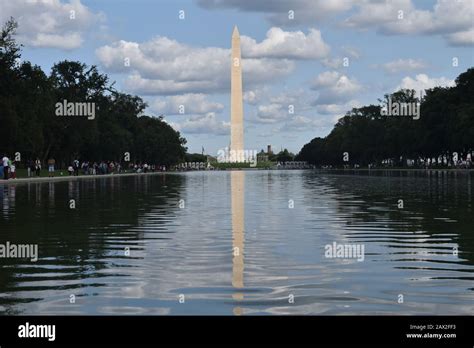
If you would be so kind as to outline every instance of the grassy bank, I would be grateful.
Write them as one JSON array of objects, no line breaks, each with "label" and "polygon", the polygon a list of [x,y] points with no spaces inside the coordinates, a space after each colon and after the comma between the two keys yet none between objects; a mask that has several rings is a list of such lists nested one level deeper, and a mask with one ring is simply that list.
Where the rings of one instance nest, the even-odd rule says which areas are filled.
[{"label": "grassy bank", "polygon": [[258,162],[257,161],[256,166],[251,166],[251,163],[224,163],[214,162],[210,164],[216,169],[224,170],[229,169],[247,169],[245,168],[252,169],[268,169],[272,168],[275,164],[275,162],[267,161],[265,162]]}]

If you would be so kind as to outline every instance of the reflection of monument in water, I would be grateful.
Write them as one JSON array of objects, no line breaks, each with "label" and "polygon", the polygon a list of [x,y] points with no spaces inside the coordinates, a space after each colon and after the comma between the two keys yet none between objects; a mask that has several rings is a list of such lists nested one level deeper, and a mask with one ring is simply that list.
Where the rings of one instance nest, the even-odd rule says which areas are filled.
[{"label": "reflection of monument in water", "polygon": [[[232,223],[233,247],[233,259],[232,280],[232,284],[235,289],[242,289],[244,285],[244,206],[245,172],[240,171],[231,171],[231,201]],[[237,301],[242,300],[244,296],[240,291],[233,294],[233,299]],[[234,314],[241,315],[243,311],[241,307],[234,307]]]},{"label": "reflection of monument in water", "polygon": [[[243,122],[242,74],[241,61],[240,38],[239,31],[235,25],[232,35],[231,64],[231,133],[230,152],[231,162],[246,162],[249,158],[244,155]],[[240,171],[233,171],[230,173],[231,179],[231,200],[232,222],[233,252],[232,286],[237,290],[244,288],[244,201],[245,173]],[[244,296],[242,292],[237,291],[233,295],[233,299],[237,301],[243,300]],[[234,308],[234,314],[241,315],[244,311],[238,306]]]},{"label": "reflection of monument in water", "polygon": [[241,61],[240,34],[236,25],[233,30],[232,37],[231,60],[231,136],[230,149],[234,155],[232,157],[237,162],[243,162],[239,154],[243,153],[244,148],[243,129],[243,109],[242,86],[242,72]]}]

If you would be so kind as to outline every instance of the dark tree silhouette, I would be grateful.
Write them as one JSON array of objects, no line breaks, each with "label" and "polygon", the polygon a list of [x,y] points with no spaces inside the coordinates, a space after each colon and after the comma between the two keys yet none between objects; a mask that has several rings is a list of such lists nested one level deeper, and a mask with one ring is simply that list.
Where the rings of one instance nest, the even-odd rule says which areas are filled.
[{"label": "dark tree silhouette", "polygon": [[381,105],[371,105],[353,109],[340,119],[329,135],[324,138],[315,138],[303,147],[296,158],[319,166],[326,165],[343,165],[343,152],[349,152],[350,164],[366,165],[371,164],[379,164],[384,160],[391,159],[396,167],[406,165],[405,159],[431,158],[445,155],[451,159],[454,152],[458,153],[463,158],[474,149],[474,68],[471,68],[457,77],[455,86],[446,88],[438,87],[426,90],[426,95],[419,101],[415,96],[415,90],[401,90],[389,95],[385,95],[381,102],[386,103],[390,97],[393,102],[407,103],[420,102],[420,118],[416,120],[411,117],[397,117],[381,115]]},{"label": "dark tree silhouette", "polygon": [[[140,97],[121,93],[115,90],[107,75],[101,74],[95,66],[90,67],[83,63],[74,61],[62,61],[53,65],[50,76],[46,75],[40,67],[27,62],[18,63],[21,53],[21,46],[15,42],[14,37],[17,24],[12,17],[4,26],[0,35],[0,128],[2,132],[0,139],[0,155],[7,154],[13,157],[13,153],[20,152],[23,160],[39,158],[44,161],[52,156],[60,166],[66,165],[76,158],[93,161],[108,160],[120,161],[126,152],[131,153],[131,161],[168,165],[177,163],[184,159],[186,140],[159,117],[148,117],[143,114],[147,105]],[[95,118],[91,121],[85,117],[57,117],[55,103],[66,101],[76,103],[95,103]]]}]

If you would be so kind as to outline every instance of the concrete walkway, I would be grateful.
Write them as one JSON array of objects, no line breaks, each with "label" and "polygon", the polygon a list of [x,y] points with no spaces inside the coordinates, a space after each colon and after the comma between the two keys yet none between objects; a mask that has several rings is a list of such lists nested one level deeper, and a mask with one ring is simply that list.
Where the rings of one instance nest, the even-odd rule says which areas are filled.
[{"label": "concrete walkway", "polygon": [[36,177],[22,178],[12,179],[6,180],[0,179],[0,184],[16,184],[21,183],[44,182],[69,181],[73,181],[85,179],[92,179],[107,178],[122,177],[139,176],[143,176],[158,175],[168,173],[166,172],[151,172],[147,173],[129,173],[113,174],[93,175],[89,175],[69,176],[69,175],[50,177]]}]

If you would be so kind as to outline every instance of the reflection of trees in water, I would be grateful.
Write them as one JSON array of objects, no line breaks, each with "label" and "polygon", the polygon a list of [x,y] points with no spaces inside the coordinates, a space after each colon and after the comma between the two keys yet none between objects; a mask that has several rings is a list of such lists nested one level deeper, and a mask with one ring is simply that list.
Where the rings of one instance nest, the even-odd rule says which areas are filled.
[{"label": "reflection of trees in water", "polygon": [[[466,260],[458,263],[474,264],[474,218],[472,202],[472,185],[474,173],[464,172],[436,171],[424,172],[372,172],[369,177],[367,173],[353,172],[349,175],[316,175],[310,172],[305,173],[304,188],[309,201],[321,195],[321,190],[324,190],[331,205],[335,207],[344,217],[346,225],[367,226],[371,224],[379,225],[388,220],[390,224],[386,226],[401,232],[422,232],[431,236],[444,234],[442,240],[435,238],[429,240],[429,244],[445,244],[449,238],[451,243],[458,244],[459,257]],[[395,242],[389,244],[393,247],[400,242],[400,246],[411,241],[400,234],[390,234],[390,238]],[[399,199],[403,200],[404,209],[399,209],[397,205]]]},{"label": "reflection of trees in water", "polygon": [[[31,183],[0,187],[2,194],[0,198],[0,243],[38,244],[39,260],[29,267],[31,261],[19,259],[0,259],[0,293],[17,291],[18,284],[15,279],[20,275],[26,274],[39,281],[56,279],[61,281],[76,280],[105,276],[97,272],[112,266],[112,260],[125,257],[125,246],[132,250],[141,248],[138,243],[144,236],[138,227],[140,218],[159,206],[165,216],[174,216],[173,212],[178,208],[178,201],[184,186],[185,176],[177,175],[148,176],[120,177],[73,180],[67,182]],[[6,297],[0,297],[0,306],[12,305],[20,301],[27,302],[34,299],[15,299],[14,294],[10,300]],[[33,285],[27,290],[45,290],[45,287],[37,287]],[[70,199],[75,200],[76,209],[70,209]],[[82,284],[76,283],[65,287],[77,288]],[[55,272],[55,277],[48,276],[49,272]],[[21,270],[15,269],[16,265],[21,265]],[[110,274],[110,276],[120,276],[120,274]],[[88,282],[86,286],[95,286]],[[26,284],[20,284],[23,290]],[[12,189],[16,195],[11,195]],[[156,221],[158,225],[164,222]]]}]

